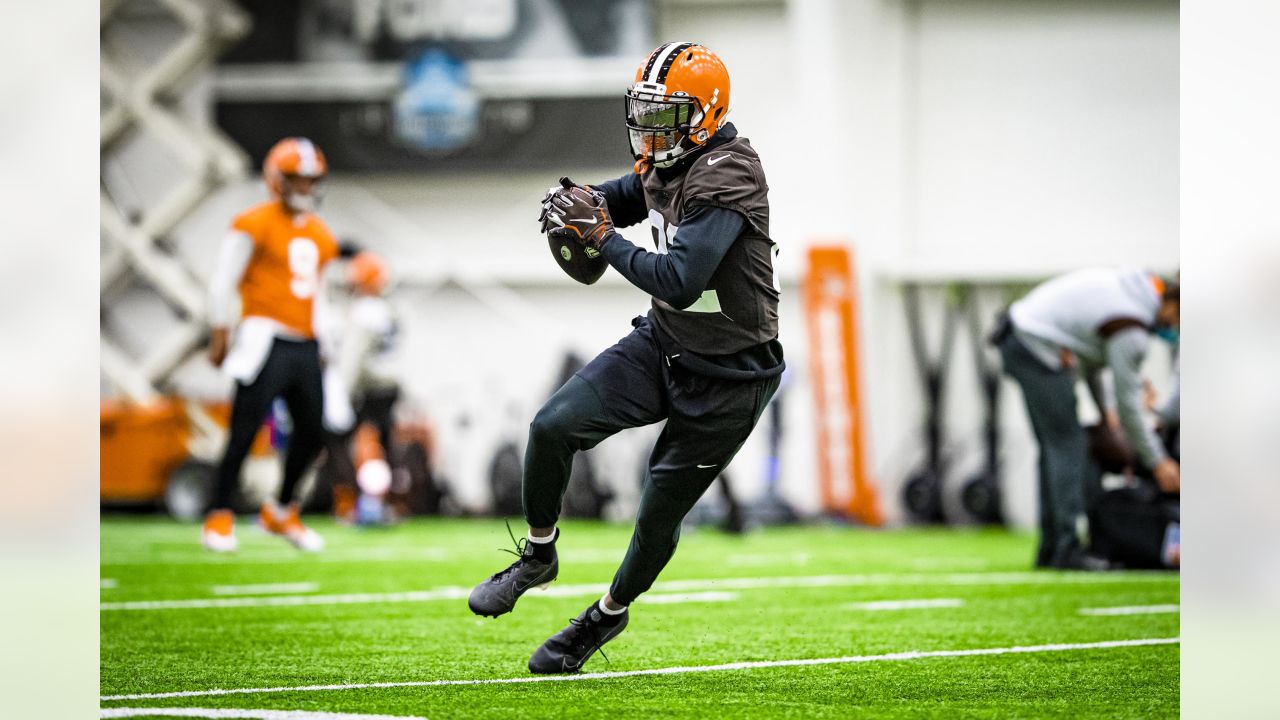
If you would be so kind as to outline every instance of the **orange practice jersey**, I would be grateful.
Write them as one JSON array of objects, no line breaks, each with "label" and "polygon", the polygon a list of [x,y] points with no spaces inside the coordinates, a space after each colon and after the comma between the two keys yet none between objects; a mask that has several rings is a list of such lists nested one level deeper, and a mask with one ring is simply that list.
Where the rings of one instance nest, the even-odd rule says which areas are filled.
[{"label": "orange practice jersey", "polygon": [[272,319],[307,338],[314,337],[312,318],[314,298],[318,290],[321,268],[338,255],[337,243],[326,225],[314,214],[291,215],[280,201],[271,201],[256,206],[237,217],[232,225],[233,230],[243,232],[252,238],[254,249],[239,286],[243,317],[258,316]]}]

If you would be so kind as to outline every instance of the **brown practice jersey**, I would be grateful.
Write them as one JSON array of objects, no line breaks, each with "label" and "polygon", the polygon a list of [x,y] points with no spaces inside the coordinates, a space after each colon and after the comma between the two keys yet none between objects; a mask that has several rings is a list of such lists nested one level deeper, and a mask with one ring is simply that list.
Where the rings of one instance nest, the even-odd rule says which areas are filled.
[{"label": "brown practice jersey", "polygon": [[685,215],[698,206],[713,206],[737,212],[747,219],[738,236],[722,259],[701,296],[694,304],[680,311],[661,299],[653,298],[653,314],[659,326],[682,347],[705,355],[727,355],[775,339],[778,334],[778,305],[780,293],[774,270],[776,246],[769,236],[768,188],[760,159],[746,138],[738,136],[712,147],[694,160],[686,171],[664,180],[659,172],[649,172],[643,177],[642,186],[657,252],[665,252]]},{"label": "brown practice jersey", "polygon": [[319,288],[320,273],[326,263],[338,256],[338,245],[328,228],[318,217],[310,213],[291,215],[280,201],[261,203],[234,219],[232,229],[246,234],[253,240],[253,252],[239,285],[243,317],[257,316],[272,319],[305,338],[314,338],[313,319],[314,300]]}]

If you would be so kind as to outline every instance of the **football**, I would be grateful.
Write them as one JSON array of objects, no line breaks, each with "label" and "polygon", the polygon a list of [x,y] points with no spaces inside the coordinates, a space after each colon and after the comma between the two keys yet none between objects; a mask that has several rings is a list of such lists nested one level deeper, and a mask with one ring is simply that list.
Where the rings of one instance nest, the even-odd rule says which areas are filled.
[{"label": "football", "polygon": [[[556,237],[548,232],[547,239],[552,255],[563,271],[576,281],[588,285],[595,283],[603,274],[609,265],[599,249],[588,246],[571,238]],[[586,191],[580,188],[575,188],[570,192],[585,193]]]}]

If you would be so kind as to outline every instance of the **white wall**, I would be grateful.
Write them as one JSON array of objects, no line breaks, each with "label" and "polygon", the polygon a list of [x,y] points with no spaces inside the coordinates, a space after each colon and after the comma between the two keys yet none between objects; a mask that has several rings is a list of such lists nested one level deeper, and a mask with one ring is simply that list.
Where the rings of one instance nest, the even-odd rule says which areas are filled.
[{"label": "white wall", "polygon": [[[660,40],[700,40],[722,55],[734,78],[733,120],[762,154],[771,188],[773,235],[782,247],[782,337],[791,367],[783,491],[803,509],[817,508],[813,434],[802,312],[795,286],[807,244],[825,239],[852,243],[860,263],[865,377],[873,461],[891,519],[901,519],[900,482],[920,456],[921,392],[907,341],[899,290],[902,278],[978,277],[988,281],[1050,273],[1086,264],[1137,262],[1167,269],[1177,262],[1177,2],[964,0],[796,0],[792,2],[663,3]],[[405,382],[452,442],[450,466],[463,481],[462,499],[478,505],[487,497],[482,482],[490,448],[501,437],[521,435],[568,346],[592,355],[629,330],[628,320],[646,306],[646,297],[611,273],[590,289],[560,278],[535,227],[536,203],[554,177],[460,173],[446,176],[334,177],[325,210],[339,234],[352,234],[391,257],[406,285],[397,297],[407,320]],[[1033,451],[1016,387],[1008,385],[1005,406],[1009,509],[1016,523],[1029,527],[1034,511]],[[222,229],[235,211],[262,196],[256,181],[220,193],[178,230],[180,250],[198,267],[207,267]],[[968,347],[957,348],[948,413],[952,438],[976,439],[981,413]],[[652,431],[624,435],[602,447],[620,475],[632,474]],[[758,492],[764,438],[757,432],[730,470],[745,494]],[[630,162],[619,153],[592,167],[565,167],[564,172],[587,182],[626,173]],[[182,374],[182,386],[224,393],[227,385],[194,362]],[[955,472],[972,470],[978,449],[973,443]],[[983,297],[988,314],[1003,300],[997,287]],[[462,277],[470,292],[439,282]],[[937,302],[927,319],[936,339]],[[642,241],[648,231],[638,227],[625,234]]]},{"label": "white wall", "polygon": [[916,39],[912,123],[915,136],[911,155],[914,225],[906,238],[908,263],[915,269],[987,275],[1004,273],[1039,275],[1086,263],[1176,263],[1178,228],[1178,20],[1176,3],[1130,2],[1028,2],[1016,0],[951,0],[922,3],[912,17]]}]

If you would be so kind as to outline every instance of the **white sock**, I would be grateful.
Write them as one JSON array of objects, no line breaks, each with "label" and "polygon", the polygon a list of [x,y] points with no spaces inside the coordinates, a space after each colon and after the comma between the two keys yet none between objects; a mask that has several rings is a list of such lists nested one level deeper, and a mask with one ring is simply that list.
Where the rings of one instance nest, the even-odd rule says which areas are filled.
[{"label": "white sock", "polygon": [[527,535],[528,541],[535,544],[548,544],[553,542],[556,538],[558,533],[554,527],[550,535],[543,537],[535,537],[531,530]]},{"label": "white sock", "polygon": [[605,615],[616,616],[626,612],[627,608],[625,606],[617,610],[612,610],[607,607],[604,596],[597,603],[599,608]]}]

